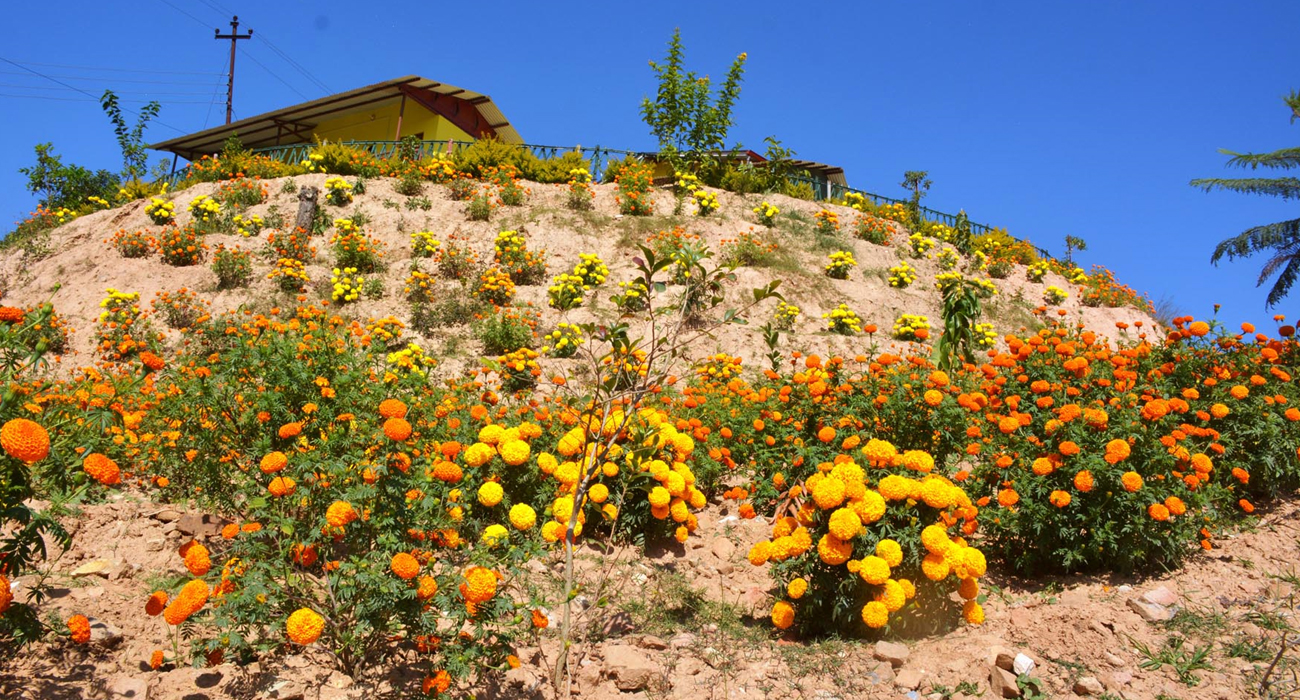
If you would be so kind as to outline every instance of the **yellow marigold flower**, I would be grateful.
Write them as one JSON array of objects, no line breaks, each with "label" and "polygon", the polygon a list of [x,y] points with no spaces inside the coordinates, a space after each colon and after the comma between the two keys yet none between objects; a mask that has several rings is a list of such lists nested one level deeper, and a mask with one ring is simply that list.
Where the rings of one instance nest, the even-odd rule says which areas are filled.
[{"label": "yellow marigold flower", "polygon": [[888,466],[897,454],[897,448],[891,443],[886,441],[872,438],[861,450],[862,454],[867,458],[868,462],[874,466]]},{"label": "yellow marigold flower", "polygon": [[835,566],[845,563],[852,555],[853,546],[851,542],[840,539],[831,534],[822,536],[817,545],[819,556],[824,563]]},{"label": "yellow marigold flower", "polygon": [[816,481],[815,485],[811,488],[813,499],[820,508],[827,510],[837,507],[845,500],[845,485],[840,479],[832,477],[826,477]]},{"label": "yellow marigold flower", "polygon": [[479,467],[490,461],[496,454],[495,449],[490,445],[480,442],[476,442],[469,446],[464,453],[464,460],[467,465],[473,467]]},{"label": "yellow marigold flower", "polygon": [[905,593],[906,599],[910,600],[915,597],[916,591],[915,586],[909,579],[896,579]]},{"label": "yellow marigold flower", "polygon": [[891,474],[880,480],[878,487],[879,493],[887,500],[892,501],[905,500],[910,496],[912,488],[912,481],[904,477]]},{"label": "yellow marigold flower", "polygon": [[942,554],[952,545],[945,528],[937,524],[928,526],[922,530],[921,537],[921,541],[923,545],[929,552]]},{"label": "yellow marigold flower", "polygon": [[680,523],[686,521],[690,514],[687,504],[682,499],[674,499],[671,504],[670,509],[670,514],[674,521]]},{"label": "yellow marigold flower", "polygon": [[478,441],[490,445],[497,445],[501,437],[505,430],[502,426],[495,424],[489,424],[480,429],[478,436]]},{"label": "yellow marigold flower", "polygon": [[672,498],[671,493],[665,488],[661,486],[655,486],[650,492],[648,499],[651,505],[657,507],[663,507],[668,505]]},{"label": "yellow marigold flower", "polygon": [[887,505],[884,497],[875,490],[866,490],[863,494],[861,499],[849,503],[864,524],[870,524],[879,520],[885,513]]},{"label": "yellow marigold flower", "polygon": [[942,554],[931,553],[922,559],[922,573],[929,579],[933,581],[938,581],[948,577],[951,568]]},{"label": "yellow marigold flower", "polygon": [[945,509],[952,505],[952,487],[941,480],[936,478],[927,478],[921,485],[920,500],[924,501],[928,506],[938,509]]},{"label": "yellow marigold flower", "polygon": [[290,615],[286,622],[287,635],[292,642],[301,645],[310,645],[319,639],[324,627],[324,618],[309,608],[300,608]]},{"label": "yellow marigold flower", "polygon": [[787,629],[793,624],[795,611],[792,605],[785,601],[777,601],[773,606],[771,614],[771,620],[776,627],[783,630]]},{"label": "yellow marigold flower", "polygon": [[882,591],[876,599],[884,603],[888,612],[893,613],[901,609],[906,604],[907,596],[901,584],[893,579],[889,579],[884,582]]},{"label": "yellow marigold flower", "polygon": [[798,600],[804,595],[807,590],[808,586],[807,580],[801,577],[797,577],[787,584],[787,594],[791,599]]},{"label": "yellow marigold flower", "polygon": [[930,473],[934,468],[934,460],[932,456],[926,452],[919,450],[907,450],[901,457],[901,462],[902,466],[908,469],[924,473]]},{"label": "yellow marigold flower", "polygon": [[896,541],[892,539],[882,539],[878,543],[875,549],[876,556],[884,560],[890,568],[897,567],[902,563],[903,555],[900,544]]},{"label": "yellow marigold flower", "polygon": [[769,559],[773,561],[783,561],[796,554],[797,545],[792,536],[781,536],[773,539],[770,543],[768,548],[769,554]]},{"label": "yellow marigold flower", "polygon": [[981,625],[986,620],[982,606],[974,600],[967,600],[963,607],[963,617],[968,624],[977,625]]},{"label": "yellow marigold flower", "polygon": [[485,528],[481,538],[482,542],[490,547],[495,546],[508,539],[509,535],[508,531],[502,524],[491,524]]},{"label": "yellow marigold flower", "polygon": [[851,508],[838,508],[831,515],[829,522],[829,532],[840,540],[850,540],[857,536],[862,528],[862,523],[858,515]]},{"label": "yellow marigold flower", "polygon": [[978,581],[974,578],[967,577],[961,580],[958,588],[958,592],[961,598],[965,600],[974,600],[979,594],[979,588]]},{"label": "yellow marigold flower", "polygon": [[530,505],[523,503],[513,505],[509,512],[509,519],[512,525],[517,529],[523,531],[532,528],[536,522],[536,514],[534,510]]},{"label": "yellow marigold flower", "polygon": [[500,444],[499,451],[503,461],[512,466],[518,466],[527,462],[530,456],[530,447],[528,443],[522,440],[513,440]]},{"label": "yellow marigold flower", "polygon": [[566,525],[572,517],[574,506],[574,502],[572,498],[568,497],[559,497],[553,503],[551,512],[555,521]]},{"label": "yellow marigold flower", "polygon": [[888,624],[888,620],[889,612],[887,607],[884,603],[877,601],[870,601],[862,608],[862,618],[864,622],[869,628],[874,629],[882,628]]},{"label": "yellow marigold flower", "polygon": [[494,481],[487,481],[480,486],[477,493],[479,503],[488,507],[493,507],[499,504],[503,498],[504,493],[501,485]]},{"label": "yellow marigold flower", "polygon": [[540,470],[545,474],[550,475],[555,472],[559,464],[557,458],[549,453],[544,452],[539,454],[537,462]]},{"label": "yellow marigold flower", "polygon": [[552,520],[543,524],[541,532],[544,539],[548,542],[555,542],[559,540],[563,537],[565,528],[564,526]]},{"label": "yellow marigold flower", "polygon": [[747,555],[748,561],[755,566],[761,566],[767,563],[770,557],[771,551],[770,543],[765,540],[758,542],[752,546]]},{"label": "yellow marigold flower", "polygon": [[685,480],[681,474],[674,472],[669,472],[662,481],[663,485],[669,492],[672,496],[680,498],[684,493],[686,488],[686,484]]},{"label": "yellow marigold flower", "polygon": [[680,543],[684,543],[689,537],[689,529],[683,525],[677,527],[674,533],[675,540]]},{"label": "yellow marigold flower", "polygon": [[405,552],[401,552],[393,556],[390,562],[390,570],[402,580],[409,580],[417,576],[420,570],[420,564],[418,560],[410,554]]},{"label": "yellow marigold flower", "polygon": [[871,555],[862,559],[858,573],[867,583],[874,585],[880,585],[890,578],[890,567],[886,560],[878,556]]},{"label": "yellow marigold flower", "polygon": [[586,436],[585,431],[581,428],[574,428],[569,431],[558,441],[556,450],[563,456],[571,457],[579,452],[582,448],[586,441]]},{"label": "yellow marigold flower", "polygon": [[581,477],[577,463],[570,461],[566,461],[558,466],[554,471],[553,477],[565,487],[570,487],[574,485],[579,481]]}]

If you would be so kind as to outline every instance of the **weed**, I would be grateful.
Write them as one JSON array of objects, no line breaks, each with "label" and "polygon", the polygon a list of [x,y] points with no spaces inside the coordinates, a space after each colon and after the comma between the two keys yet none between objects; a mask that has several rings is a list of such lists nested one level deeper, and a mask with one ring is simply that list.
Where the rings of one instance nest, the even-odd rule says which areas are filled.
[{"label": "weed", "polygon": [[1200,648],[1194,647],[1184,649],[1186,642],[1182,637],[1169,637],[1158,651],[1153,651],[1146,645],[1130,638],[1134,648],[1146,659],[1139,664],[1142,669],[1155,670],[1167,664],[1174,671],[1180,681],[1189,686],[1196,686],[1201,680],[1192,672],[1212,668],[1207,660],[1211,649],[1210,644]]}]

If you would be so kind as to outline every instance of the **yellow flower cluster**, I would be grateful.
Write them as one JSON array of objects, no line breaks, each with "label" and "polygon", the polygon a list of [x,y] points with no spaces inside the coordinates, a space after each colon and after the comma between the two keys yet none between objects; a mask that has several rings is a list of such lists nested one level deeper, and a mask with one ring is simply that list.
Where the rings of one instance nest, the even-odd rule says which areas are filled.
[{"label": "yellow flower cluster", "polygon": [[1085,284],[1088,280],[1088,277],[1082,268],[1074,267],[1067,276],[1067,278],[1071,283],[1079,285]]},{"label": "yellow flower cluster", "polygon": [[400,339],[405,328],[405,324],[393,316],[388,316],[383,318],[371,321],[366,328],[367,334],[374,340],[384,345],[388,345]]},{"label": "yellow flower cluster", "polygon": [[337,176],[332,176],[327,178],[324,184],[326,191],[326,200],[329,204],[337,206],[345,205],[353,201],[353,185],[342,178]]},{"label": "yellow flower cluster", "polygon": [[724,382],[740,375],[742,362],[742,358],[738,356],[731,356],[725,353],[717,353],[699,362],[695,368],[696,375],[706,382]]},{"label": "yellow flower cluster", "polygon": [[206,195],[198,195],[188,205],[187,209],[194,219],[201,222],[211,222],[216,220],[220,215],[220,206],[217,201]]},{"label": "yellow flower cluster", "polygon": [[246,219],[241,215],[236,215],[232,220],[238,234],[244,237],[250,237],[258,235],[265,226],[265,222],[260,215],[252,215]]},{"label": "yellow flower cluster", "polygon": [[794,326],[798,318],[802,313],[799,307],[784,301],[779,301],[774,315],[776,326],[783,330],[791,330]]},{"label": "yellow flower cluster", "polygon": [[773,225],[776,217],[780,212],[779,208],[765,201],[762,202],[751,210],[757,215],[760,224],[769,227]]},{"label": "yellow flower cluster", "polygon": [[932,238],[926,236],[918,232],[912,234],[909,238],[909,244],[913,257],[918,258],[925,257],[936,245],[936,241]]},{"label": "yellow flower cluster", "polygon": [[975,341],[975,345],[980,348],[991,348],[997,343],[998,335],[992,323],[976,323],[974,329]]},{"label": "yellow flower cluster", "polygon": [[851,251],[837,251],[829,254],[829,262],[824,269],[826,275],[831,278],[843,280],[848,279],[851,269],[858,265]]},{"label": "yellow flower cluster", "polygon": [[129,318],[139,315],[140,311],[138,304],[140,294],[133,292],[122,292],[113,288],[106,288],[107,296],[98,304],[103,310],[98,319],[101,324],[111,322],[118,323],[129,322]]},{"label": "yellow flower cluster", "polygon": [[678,192],[694,193],[700,187],[698,177],[692,174],[678,171],[674,173],[675,179],[674,185]]},{"label": "yellow flower cluster", "polygon": [[904,261],[888,269],[888,283],[890,287],[899,288],[906,288],[916,281],[917,277],[916,271],[907,263]]},{"label": "yellow flower cluster", "polygon": [[930,323],[925,315],[902,314],[894,322],[892,330],[893,337],[900,340],[925,340],[929,335]]},{"label": "yellow flower cluster", "polygon": [[150,203],[145,209],[145,213],[156,225],[165,225],[174,221],[175,211],[175,207],[174,202],[153,197]]},{"label": "yellow flower cluster", "polygon": [[291,258],[280,258],[266,278],[277,280],[279,288],[284,291],[296,292],[304,289],[309,280],[305,269],[305,265],[302,261]]},{"label": "yellow flower cluster", "polygon": [[1029,265],[1027,269],[1027,277],[1030,281],[1037,282],[1041,282],[1049,270],[1049,263],[1045,260],[1038,260]]},{"label": "yellow flower cluster", "polygon": [[702,189],[698,189],[694,191],[692,196],[697,207],[697,215],[702,217],[707,216],[718,209],[720,205],[715,194]]},{"label": "yellow flower cluster", "polygon": [[851,208],[860,212],[867,212],[873,207],[863,194],[856,192],[851,192],[845,195],[845,203]]},{"label": "yellow flower cluster", "polygon": [[1069,296],[1068,292],[1054,285],[1046,287],[1043,296],[1044,302],[1050,305],[1056,305],[1065,301]]},{"label": "yellow flower cluster", "polygon": [[357,269],[352,267],[333,268],[331,279],[332,287],[332,293],[331,298],[335,301],[342,303],[347,303],[358,300],[365,280],[357,274]]},{"label": "yellow flower cluster", "polygon": [[951,270],[956,268],[960,261],[960,256],[955,249],[946,246],[936,254],[935,259],[943,270]]},{"label": "yellow flower cluster", "polygon": [[848,308],[846,304],[841,303],[830,312],[822,314],[822,318],[828,320],[827,330],[842,335],[851,335],[862,332],[862,321],[855,312]]},{"label": "yellow flower cluster", "polygon": [[971,260],[968,266],[968,271],[977,272],[982,272],[986,271],[990,261],[989,255],[981,251],[975,251],[972,255]]},{"label": "yellow flower cluster", "polygon": [[441,245],[439,241],[434,238],[434,234],[429,231],[417,231],[410,234],[412,249],[412,253],[413,257],[422,258],[431,258],[436,255]]},{"label": "yellow flower cluster", "polygon": [[419,270],[413,270],[406,279],[403,293],[407,300],[413,303],[431,303],[434,298],[435,279],[430,275]]},{"label": "yellow flower cluster", "polygon": [[413,342],[408,344],[406,348],[389,354],[386,359],[388,367],[385,373],[385,382],[393,382],[401,375],[414,375],[420,377],[427,377],[427,369],[431,368],[436,365],[436,361],[427,355],[419,345]]},{"label": "yellow flower cluster", "polygon": [[546,344],[540,351],[553,357],[564,358],[572,357],[585,341],[585,336],[581,328],[576,325],[565,322],[560,322],[553,331],[547,334],[543,339]]},{"label": "yellow flower cluster", "polygon": [[515,295],[515,286],[510,276],[505,272],[494,266],[484,271],[480,277],[479,286],[475,292],[476,297],[482,301],[499,306],[507,305]]},{"label": "yellow flower cluster", "polygon": [[550,306],[562,311],[572,309],[581,305],[587,286],[583,284],[583,279],[575,274],[561,273],[554,278],[551,285],[548,289],[548,302]]},{"label": "yellow flower cluster", "polygon": [[814,217],[818,231],[824,235],[832,235],[839,230],[839,222],[838,215],[832,211],[823,209],[816,213]]},{"label": "yellow flower cluster", "polygon": [[583,168],[574,168],[569,171],[570,181],[572,183],[580,183],[585,184],[591,182],[592,178],[590,171]]},{"label": "yellow flower cluster", "polygon": [[508,391],[513,392],[532,388],[541,374],[540,364],[537,362],[538,352],[530,348],[520,348],[497,358],[503,386]]},{"label": "yellow flower cluster", "polygon": [[609,272],[608,268],[598,256],[594,254],[583,253],[579,255],[580,260],[573,270],[573,275],[581,279],[583,284],[588,290],[605,282]]},{"label": "yellow flower cluster", "polygon": [[304,168],[308,172],[315,172],[323,170],[321,163],[325,157],[321,154],[317,153],[311,153],[308,158],[300,162],[300,166]]}]

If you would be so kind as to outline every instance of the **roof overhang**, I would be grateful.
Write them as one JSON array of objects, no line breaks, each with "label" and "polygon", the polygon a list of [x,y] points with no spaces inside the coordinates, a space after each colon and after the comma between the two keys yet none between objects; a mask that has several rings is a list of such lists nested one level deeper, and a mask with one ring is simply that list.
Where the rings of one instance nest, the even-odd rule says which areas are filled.
[{"label": "roof overhang", "polygon": [[152,149],[174,153],[189,160],[220,151],[227,138],[236,134],[245,147],[252,149],[309,141],[314,127],[323,121],[400,102],[405,97],[438,114],[472,136],[494,136],[505,143],[522,143],[522,138],[488,96],[450,85],[412,75],[371,85],[258,115],[151,145]]}]

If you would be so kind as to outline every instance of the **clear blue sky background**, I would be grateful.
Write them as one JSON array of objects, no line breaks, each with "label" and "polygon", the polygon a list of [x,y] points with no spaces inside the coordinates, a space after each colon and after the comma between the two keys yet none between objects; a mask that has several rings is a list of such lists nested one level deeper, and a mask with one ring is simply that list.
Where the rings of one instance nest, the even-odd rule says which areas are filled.
[{"label": "clear blue sky background", "polygon": [[[681,26],[690,67],[719,78],[736,53],[749,52],[747,73],[732,136],[747,147],[775,134],[803,158],[842,165],[854,187],[898,197],[903,170],[928,169],[935,183],[926,204],[947,212],[964,208],[974,221],[1002,226],[1059,254],[1066,233],[1086,238],[1090,247],[1078,260],[1108,265],[1122,281],[1202,318],[1220,301],[1224,321],[1265,320],[1264,292],[1253,284],[1260,260],[1212,267],[1208,258],[1215,242],[1255,224],[1296,217],[1296,203],[1227,193],[1205,194],[1186,185],[1194,177],[1230,175],[1217,148],[1259,152],[1298,144],[1300,124],[1290,125],[1279,96],[1300,87],[1300,2],[1178,2],[779,2],[499,2],[486,5],[400,2],[190,0],[64,1],[7,6],[8,34],[0,55],[98,96],[107,87],[134,103],[156,97],[164,110],[147,135],[152,142],[218,124],[224,117],[224,76],[229,44],[211,38],[237,12],[256,38],[241,44],[237,70],[236,117],[248,116],[329,93],[279,55],[288,55],[332,93],[411,73],[490,94],[529,143],[650,148],[654,143],[638,116],[639,101],[655,87],[646,61],[661,58],[673,27]],[[35,205],[16,169],[33,161],[32,145],[51,140],[67,160],[91,167],[118,168],[121,162],[107,121],[95,100],[0,62],[0,104],[5,122],[0,148],[0,212],[14,222]],[[1275,312],[1298,315],[1299,290]]]}]

